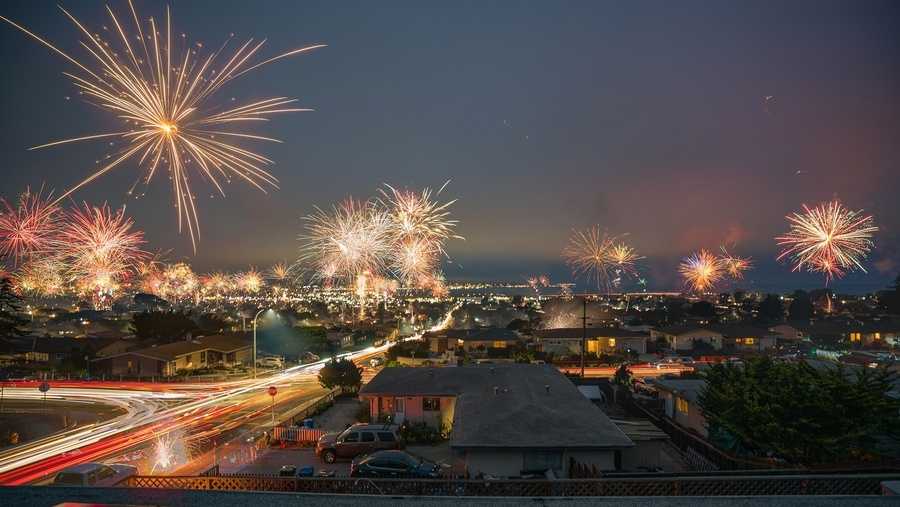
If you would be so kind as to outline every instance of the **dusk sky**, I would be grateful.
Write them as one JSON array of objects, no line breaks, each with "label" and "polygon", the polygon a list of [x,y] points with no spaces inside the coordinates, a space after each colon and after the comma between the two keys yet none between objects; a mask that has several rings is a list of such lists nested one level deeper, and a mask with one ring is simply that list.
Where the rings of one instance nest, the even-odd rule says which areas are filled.
[{"label": "dusk sky", "polygon": [[[268,39],[265,56],[315,42],[329,47],[281,61],[234,82],[219,100],[290,96],[315,112],[284,115],[254,130],[285,142],[250,144],[271,158],[282,189],[266,195],[238,181],[226,188],[227,197],[209,199],[213,188],[195,177],[202,232],[196,255],[186,234],[179,235],[169,180],[158,176],[140,200],[126,199],[126,192],[142,171],[131,162],[74,194],[75,200],[126,206],[153,249],[171,251],[168,258],[189,260],[197,270],[238,269],[296,259],[302,216],[350,196],[371,197],[384,182],[401,187],[438,187],[451,179],[444,196],[459,199],[452,209],[464,240],[447,243],[453,264],[443,267],[449,279],[518,279],[545,271],[557,282],[572,279],[559,255],[573,229],[599,224],[613,233],[627,233],[640,253],[650,289],[677,289],[677,260],[695,250],[729,244],[735,253],[752,256],[757,267],[740,286],[772,291],[823,286],[822,277],[790,273],[790,265],[775,263],[775,236],[786,231],[785,214],[836,197],[849,207],[873,214],[880,229],[865,274],[854,274],[831,285],[850,292],[884,288],[900,269],[900,7],[897,1],[797,1],[617,2],[548,0],[524,2],[336,1],[172,1],[174,30],[214,48],[230,35]],[[11,200],[28,186],[66,190],[86,176],[112,148],[100,141],[27,152],[28,147],[63,138],[115,130],[120,122],[110,114],[82,101],[62,72],[73,69],[60,57],[5,23],[0,25],[0,84],[2,177],[0,194]],[[82,57],[77,30],[52,1],[4,1],[0,14],[43,35],[65,50]],[[81,21],[97,29],[109,22],[102,2],[61,1]],[[139,0],[134,3],[142,16],[164,17],[166,2]],[[112,0],[109,6],[125,15],[127,2]]]}]

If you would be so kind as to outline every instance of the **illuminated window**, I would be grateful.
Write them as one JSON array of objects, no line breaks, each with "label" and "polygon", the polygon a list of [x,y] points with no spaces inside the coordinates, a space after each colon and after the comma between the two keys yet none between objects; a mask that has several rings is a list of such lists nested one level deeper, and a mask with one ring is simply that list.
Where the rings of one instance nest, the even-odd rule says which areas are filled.
[{"label": "illuminated window", "polygon": [[588,353],[595,353],[595,354],[600,352],[599,340],[587,340],[586,345],[586,349]]},{"label": "illuminated window", "polygon": [[504,341],[497,340],[492,342],[494,343],[492,344],[493,348],[497,349],[502,348],[506,348],[506,342]]},{"label": "illuminated window", "polygon": [[875,333],[874,334],[874,340],[880,340],[881,338],[880,334],[881,333],[877,332]]},{"label": "illuminated window", "polygon": [[678,397],[676,397],[676,407],[678,411],[682,413],[687,414],[689,410],[689,406],[687,401],[685,399]]},{"label": "illuminated window", "polygon": [[755,343],[755,339],[753,338],[745,338],[744,340],[744,344],[747,345],[752,345]]},{"label": "illuminated window", "polygon": [[853,342],[857,342],[861,341],[861,334],[857,332],[853,332],[855,333],[850,333],[850,341]]},{"label": "illuminated window", "polygon": [[608,341],[608,346],[611,348],[615,348],[616,343],[616,339],[614,338],[609,338]]}]

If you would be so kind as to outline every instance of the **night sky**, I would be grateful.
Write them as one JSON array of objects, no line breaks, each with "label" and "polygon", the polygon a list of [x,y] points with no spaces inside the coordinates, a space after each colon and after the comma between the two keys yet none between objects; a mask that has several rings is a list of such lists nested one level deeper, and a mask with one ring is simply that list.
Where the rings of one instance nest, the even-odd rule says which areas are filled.
[{"label": "night sky", "polygon": [[[178,236],[168,180],[158,177],[141,200],[127,200],[125,194],[139,173],[135,164],[124,166],[74,196],[78,201],[124,203],[154,250],[171,250],[170,258],[190,260],[198,270],[262,267],[296,257],[302,216],[346,197],[373,197],[382,183],[412,187],[449,185],[445,195],[459,199],[453,210],[466,240],[447,245],[454,263],[443,268],[450,279],[519,279],[543,271],[556,280],[571,279],[559,256],[572,229],[599,224],[616,233],[628,233],[642,255],[650,288],[677,289],[677,259],[701,247],[716,249],[724,242],[737,243],[732,252],[753,256],[758,266],[742,287],[772,290],[822,286],[821,277],[794,274],[773,260],[777,250],[772,237],[785,231],[785,213],[838,196],[848,207],[873,213],[880,228],[867,275],[852,275],[833,284],[836,289],[853,292],[883,288],[900,270],[900,5],[897,1],[717,2],[480,1],[448,2],[172,1],[175,31],[215,47],[227,36],[269,38],[266,55],[320,41],[330,47],[269,66],[233,84],[220,99],[293,96],[316,112],[284,115],[255,131],[286,141],[253,145],[278,163],[271,170],[280,180],[282,190],[266,195],[235,181],[225,198],[208,199],[210,188],[197,179],[202,233],[196,256],[187,235]],[[0,193],[8,198],[43,183],[61,192],[84,177],[109,149],[101,142],[29,152],[25,148],[56,139],[116,129],[118,122],[107,113],[81,101],[62,71],[72,69],[59,57],[6,24],[0,26],[0,84],[2,177]],[[52,1],[4,1],[0,12],[80,56],[77,33]],[[93,28],[108,23],[102,2],[61,2]],[[166,6],[163,2],[135,1],[140,15],[161,17]],[[124,16],[128,4],[114,0],[109,4]]]}]

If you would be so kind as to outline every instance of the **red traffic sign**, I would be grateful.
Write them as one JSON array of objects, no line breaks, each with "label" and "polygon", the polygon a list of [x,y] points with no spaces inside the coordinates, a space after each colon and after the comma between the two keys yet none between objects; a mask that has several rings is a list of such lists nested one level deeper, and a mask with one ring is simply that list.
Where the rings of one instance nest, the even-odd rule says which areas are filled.
[{"label": "red traffic sign", "polygon": [[277,394],[277,388],[274,386],[270,386],[268,389],[268,394],[273,397]]},{"label": "red traffic sign", "polygon": [[38,388],[40,392],[45,393],[49,391],[50,390],[50,386],[48,382],[45,381],[40,384]]}]

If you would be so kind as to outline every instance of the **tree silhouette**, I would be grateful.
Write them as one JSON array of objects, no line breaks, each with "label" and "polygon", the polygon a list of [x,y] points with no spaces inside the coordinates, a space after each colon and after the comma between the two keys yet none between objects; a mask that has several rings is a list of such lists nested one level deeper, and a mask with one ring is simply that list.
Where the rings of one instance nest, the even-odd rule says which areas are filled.
[{"label": "tree silhouette", "polygon": [[14,337],[26,335],[26,330],[22,328],[29,322],[21,314],[21,309],[22,299],[14,292],[11,280],[7,277],[3,277],[0,281],[0,337]]}]

